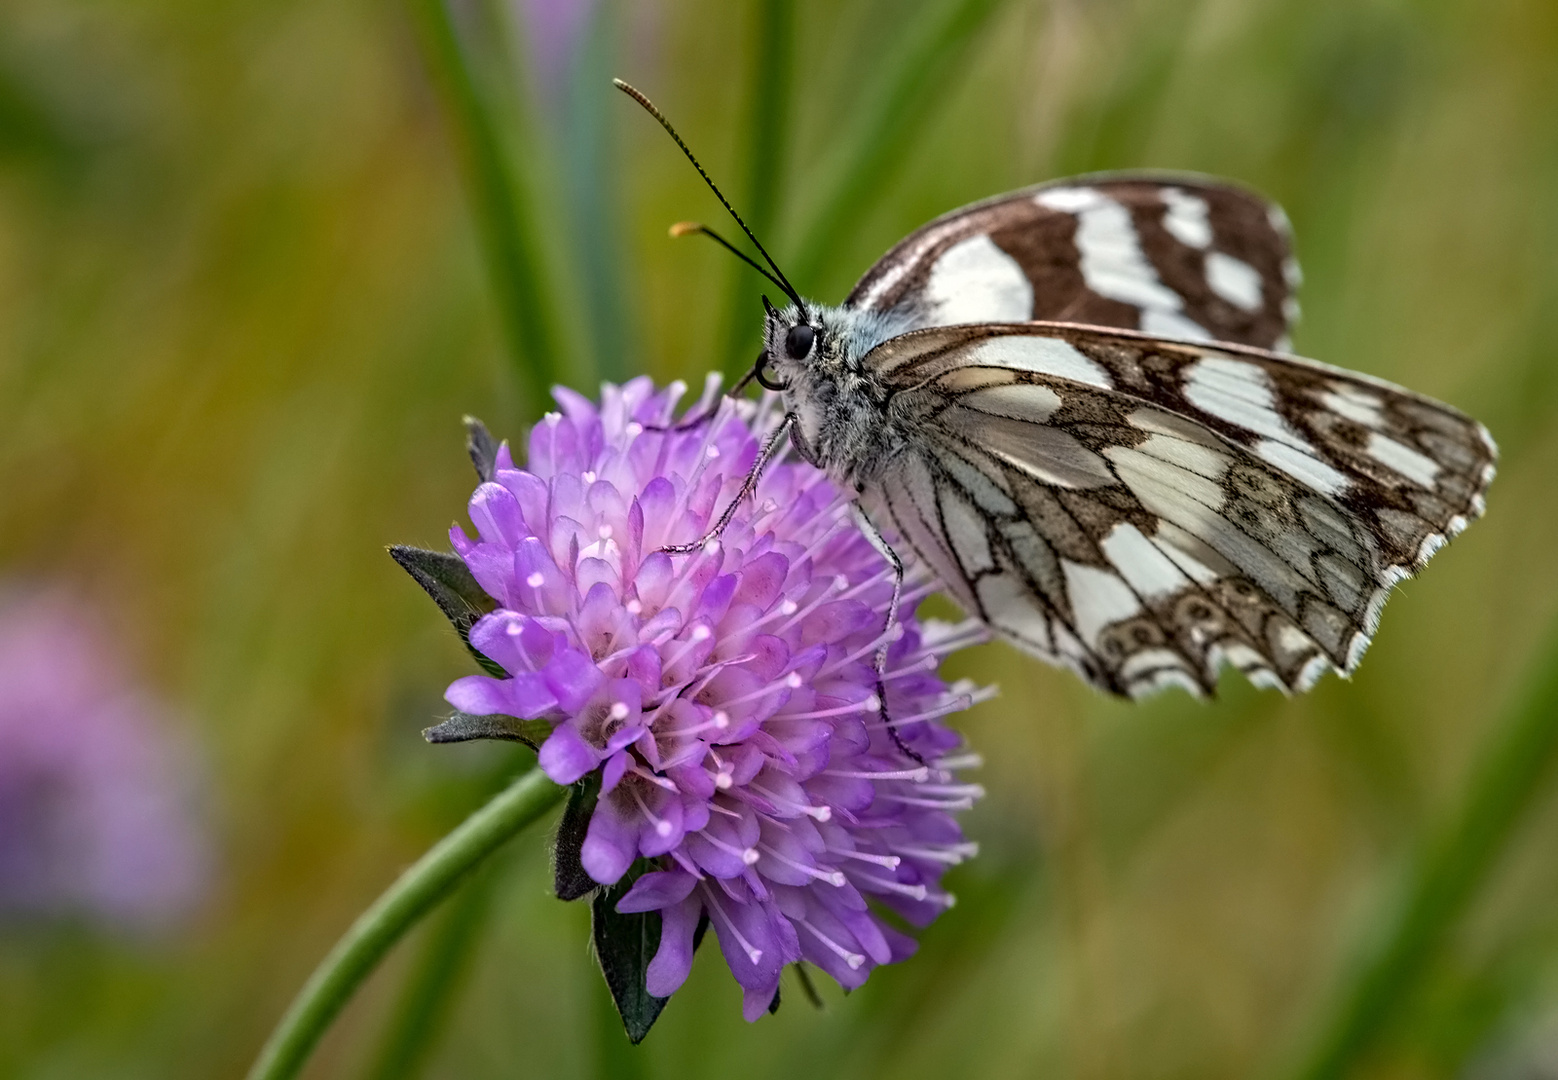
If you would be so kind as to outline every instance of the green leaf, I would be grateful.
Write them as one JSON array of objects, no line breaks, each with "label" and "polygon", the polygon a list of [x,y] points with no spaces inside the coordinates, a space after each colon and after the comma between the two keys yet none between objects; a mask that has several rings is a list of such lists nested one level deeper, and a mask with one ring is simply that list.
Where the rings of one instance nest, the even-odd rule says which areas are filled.
[{"label": "green leaf", "polygon": [[456,711],[450,718],[423,731],[423,736],[428,742],[437,744],[482,740],[492,740],[520,742],[536,750],[551,732],[553,726],[546,720],[525,720],[500,714],[474,715]]},{"label": "green leaf", "polygon": [[554,888],[559,899],[569,901],[579,899],[600,886],[582,867],[581,852],[591,817],[599,797],[600,781],[598,772],[572,785],[558,829],[553,849]]},{"label": "green leaf", "polygon": [[508,673],[498,664],[470,645],[469,631],[477,620],[497,607],[497,602],[485,593],[461,558],[452,553],[430,551],[404,545],[396,545],[388,549],[391,556],[424,589],[454,626],[462,641],[480,666],[489,674],[497,678],[507,677]]},{"label": "green leaf", "polygon": [[625,914],[617,912],[614,907],[627,892],[636,876],[630,873],[615,885],[598,890],[592,904],[592,931],[596,956],[630,1041],[635,1044],[642,1042],[669,999],[649,995],[646,984],[647,968],[659,946],[662,923],[659,911]]}]

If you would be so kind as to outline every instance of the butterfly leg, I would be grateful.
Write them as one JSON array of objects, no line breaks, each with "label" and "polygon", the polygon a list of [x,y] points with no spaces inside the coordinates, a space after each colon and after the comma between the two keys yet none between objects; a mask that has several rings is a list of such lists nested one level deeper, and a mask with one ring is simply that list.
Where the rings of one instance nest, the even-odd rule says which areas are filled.
[{"label": "butterfly leg", "polygon": [[644,431],[659,434],[674,434],[696,429],[711,420],[718,410],[718,405],[705,411],[690,419],[685,419],[675,424],[669,425],[648,424],[644,425]]},{"label": "butterfly leg", "polygon": [[756,376],[758,368],[754,367],[739,380],[713,404],[695,416],[672,425],[660,425],[654,424],[644,425],[644,431],[656,433],[678,433],[694,429],[701,426],[718,414],[724,398],[737,398]]},{"label": "butterfly leg", "polygon": [[787,413],[766,440],[760,450],[758,457],[743,482],[741,489],[721,514],[711,529],[697,541],[687,544],[669,545],[659,550],[669,554],[687,554],[701,550],[704,545],[719,538],[730,522],[741,503],[753,493],[764,471],[788,435],[795,420],[794,413]]},{"label": "butterfly leg", "polygon": [[897,623],[905,576],[905,569],[901,558],[885,539],[858,503],[852,503],[852,513],[858,528],[876,550],[887,560],[893,571],[893,588],[885,623],[883,639],[875,654],[876,694],[881,706],[881,716],[893,741],[901,751],[921,765],[927,764],[921,756],[906,744],[892,723],[887,703],[885,677],[891,639],[887,635]]}]

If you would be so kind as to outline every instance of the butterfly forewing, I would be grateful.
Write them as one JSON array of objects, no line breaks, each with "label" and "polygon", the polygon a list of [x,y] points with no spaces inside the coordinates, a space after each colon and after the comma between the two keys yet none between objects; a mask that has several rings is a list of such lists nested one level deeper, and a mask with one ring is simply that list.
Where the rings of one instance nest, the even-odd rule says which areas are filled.
[{"label": "butterfly forewing", "polygon": [[1294,294],[1299,278],[1285,216],[1278,207],[1242,189],[1203,178],[1116,174],[1059,182],[998,197],[947,214],[910,235],[873,266],[847,298],[846,307],[892,313],[907,327],[1051,320],[1139,330],[1168,338],[1223,341],[1284,350],[1298,309]]},{"label": "butterfly forewing", "polygon": [[1072,668],[1102,688],[1137,696],[1171,683],[1209,692],[1223,662],[1283,688],[1304,689],[1328,667],[1350,672],[1374,632],[1385,594],[1482,510],[1483,493],[1493,474],[1494,448],[1484,428],[1452,409],[1383,382],[1256,349],[1183,343],[1080,326],[1031,324],[928,329],[893,338],[865,358],[890,389],[890,420],[909,437],[866,493],[871,516],[915,550],[961,603],[1024,648]]}]

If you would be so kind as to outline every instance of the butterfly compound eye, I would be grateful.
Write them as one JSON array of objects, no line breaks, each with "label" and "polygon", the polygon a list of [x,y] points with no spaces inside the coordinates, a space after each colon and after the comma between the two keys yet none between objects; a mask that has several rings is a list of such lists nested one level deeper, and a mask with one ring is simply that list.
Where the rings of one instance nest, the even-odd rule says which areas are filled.
[{"label": "butterfly compound eye", "polygon": [[810,352],[814,342],[815,333],[812,327],[806,324],[799,324],[790,328],[786,336],[785,349],[789,358],[793,360],[803,360]]}]

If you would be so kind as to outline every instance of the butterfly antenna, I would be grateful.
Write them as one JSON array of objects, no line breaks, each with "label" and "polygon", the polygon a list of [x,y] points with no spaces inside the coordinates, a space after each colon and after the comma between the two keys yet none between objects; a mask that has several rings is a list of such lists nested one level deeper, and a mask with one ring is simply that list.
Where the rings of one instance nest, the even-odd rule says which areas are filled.
[{"label": "butterfly antenna", "polygon": [[787,284],[779,279],[768,269],[737,248],[718,233],[706,226],[695,222],[678,222],[670,227],[669,235],[674,238],[689,235],[702,235],[716,242],[781,289],[787,289]]},{"label": "butterfly antenna", "polygon": [[[750,239],[774,273],[770,277],[801,310],[805,311],[805,304],[773,259],[707,173],[689,148],[664,115],[643,93],[621,79],[613,79],[613,84],[633,99],[655,118],[673,139],[746,236]],[[705,229],[705,234],[714,235]],[[737,250],[726,244],[733,251]]]}]

